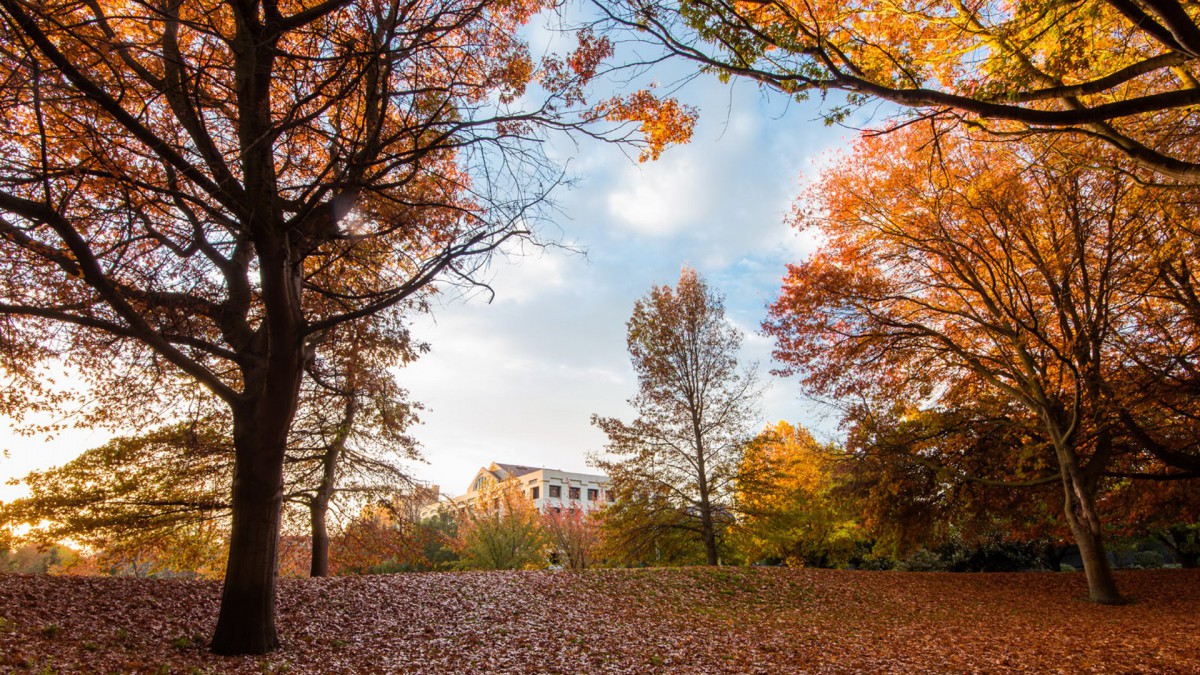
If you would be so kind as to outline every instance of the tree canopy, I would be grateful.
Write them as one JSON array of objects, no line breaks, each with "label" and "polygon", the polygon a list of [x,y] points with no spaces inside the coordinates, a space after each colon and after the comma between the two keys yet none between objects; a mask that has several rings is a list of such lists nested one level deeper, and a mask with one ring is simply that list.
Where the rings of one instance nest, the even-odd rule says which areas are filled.
[{"label": "tree canopy", "polygon": [[1089,0],[1085,2],[887,1],[844,2],[832,0],[798,3],[785,0],[626,0],[599,4],[614,22],[635,30],[634,35],[727,76],[745,77],[799,99],[840,89],[847,97],[827,114],[832,122],[868,100],[881,99],[915,110],[919,116],[960,120],[1007,137],[1069,134],[1096,139],[1162,176],[1193,184],[1200,178],[1200,150],[1193,141],[1197,128],[1193,108],[1200,100],[1195,71],[1200,54],[1200,24],[1195,5],[1175,0]]},{"label": "tree canopy", "polygon": [[619,499],[614,512],[629,511],[629,527],[647,530],[678,529],[692,532],[704,547],[707,564],[714,565],[719,561],[718,540],[732,519],[732,493],[745,442],[752,436],[747,427],[755,421],[760,390],[753,372],[739,369],[737,360],[742,338],[740,331],[725,319],[723,300],[694,270],[684,267],[676,287],[656,286],[636,303],[627,327],[627,343],[634,371],[638,374],[639,393],[629,401],[639,415],[632,423],[593,415],[593,423],[608,435],[607,458],[598,458],[595,463],[610,476]]},{"label": "tree canopy", "polygon": [[222,653],[262,653],[279,644],[274,625],[275,568],[288,432],[297,407],[304,369],[338,327],[415,304],[435,280],[470,284],[490,254],[512,239],[530,236],[537,209],[560,175],[531,142],[551,131],[578,130],[622,140],[634,130],[623,121],[640,120],[648,153],[686,137],[691,112],[643,93],[587,105],[587,87],[611,52],[610,41],[583,30],[573,52],[534,59],[518,28],[553,3],[493,0],[276,2],[171,2],[149,5],[2,0],[0,9],[0,293],[0,363],[15,385],[2,393],[3,412],[18,413],[55,394],[37,372],[48,359],[60,358],[83,375],[95,404],[91,421],[130,424],[171,415],[181,399],[212,396],[229,408],[234,450],[230,552],[213,650]]},{"label": "tree canopy", "polygon": [[[778,339],[777,357],[801,373],[810,388],[837,396],[882,401],[897,399],[944,411],[970,406],[994,393],[1020,405],[1028,415],[1009,415],[1011,422],[1025,422],[1032,442],[968,448],[1003,480],[1034,483],[1055,480],[1063,486],[1066,520],[1084,557],[1092,599],[1109,603],[1118,600],[1102,545],[1103,528],[1096,501],[1113,475],[1143,478],[1187,478],[1118,426],[1123,399],[1141,397],[1128,389],[1125,374],[1138,325],[1136,309],[1144,303],[1148,287],[1143,269],[1175,207],[1163,192],[1143,188],[1121,173],[1086,168],[1070,143],[973,143],[960,132],[935,135],[919,125],[862,143],[856,153],[815,189],[817,208],[799,224],[820,227],[828,240],[809,261],[792,266],[766,327]],[[938,154],[927,151],[936,138]]]}]

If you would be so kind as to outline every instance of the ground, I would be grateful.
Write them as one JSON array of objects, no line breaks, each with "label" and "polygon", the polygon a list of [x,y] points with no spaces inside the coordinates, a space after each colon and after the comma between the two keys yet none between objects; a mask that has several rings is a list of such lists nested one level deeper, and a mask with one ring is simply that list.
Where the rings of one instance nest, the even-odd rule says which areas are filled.
[{"label": "ground", "polygon": [[1085,583],[1081,573],[973,574],[873,572],[755,568],[688,568],[652,570],[485,572],[367,576],[281,581],[278,622],[284,648],[266,657],[222,658],[207,653],[204,643],[215,622],[219,585],[211,582],[0,575],[0,673],[254,673],[277,672],[302,673],[651,673],[929,672],[1200,673],[1200,573],[1193,570],[1119,572],[1118,585],[1132,601],[1124,606],[1097,606],[1084,601]]}]

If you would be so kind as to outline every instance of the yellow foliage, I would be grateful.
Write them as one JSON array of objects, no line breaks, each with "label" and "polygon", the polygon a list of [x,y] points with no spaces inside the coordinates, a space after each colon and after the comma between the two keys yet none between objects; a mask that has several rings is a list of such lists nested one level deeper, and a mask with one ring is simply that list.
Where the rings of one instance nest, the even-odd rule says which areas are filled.
[{"label": "yellow foliage", "polygon": [[835,482],[836,450],[819,445],[806,429],[782,421],[767,427],[746,449],[740,468],[737,495],[738,507],[741,517],[732,537],[733,544],[749,560],[778,559],[795,568],[807,565],[826,566],[844,562],[853,547],[857,525],[830,495]]}]

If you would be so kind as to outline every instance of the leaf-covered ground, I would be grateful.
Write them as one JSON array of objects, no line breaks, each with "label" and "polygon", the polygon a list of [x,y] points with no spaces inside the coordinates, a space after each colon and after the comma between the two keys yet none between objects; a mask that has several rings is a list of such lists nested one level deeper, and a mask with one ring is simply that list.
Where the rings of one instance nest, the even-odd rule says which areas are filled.
[{"label": "leaf-covered ground", "polygon": [[1200,572],[1174,570],[1119,573],[1117,582],[1132,604],[1114,607],[1094,606],[1080,599],[1086,590],[1082,574],[952,574],[736,568],[663,570],[605,570],[584,572],[506,572],[399,575],[282,581],[278,622],[285,647],[266,657],[221,658],[208,653],[204,645],[215,620],[219,586],[210,582],[0,575],[0,672],[341,673],[426,672],[430,673],[535,672],[564,673],[1010,672],[1200,673]]}]

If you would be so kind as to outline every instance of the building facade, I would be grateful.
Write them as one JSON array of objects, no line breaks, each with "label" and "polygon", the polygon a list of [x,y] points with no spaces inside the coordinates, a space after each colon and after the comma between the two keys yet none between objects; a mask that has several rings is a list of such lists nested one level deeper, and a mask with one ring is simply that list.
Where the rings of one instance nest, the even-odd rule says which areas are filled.
[{"label": "building facade", "polygon": [[424,508],[422,516],[434,515],[438,510],[446,507],[458,509],[478,504],[487,506],[490,500],[499,500],[491,496],[494,490],[506,483],[531,501],[535,508],[542,512],[571,509],[581,509],[586,512],[601,508],[614,500],[610,490],[610,480],[605,476],[495,462],[480,469],[470,483],[465,494]]}]

